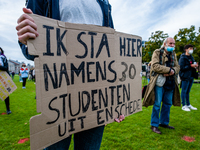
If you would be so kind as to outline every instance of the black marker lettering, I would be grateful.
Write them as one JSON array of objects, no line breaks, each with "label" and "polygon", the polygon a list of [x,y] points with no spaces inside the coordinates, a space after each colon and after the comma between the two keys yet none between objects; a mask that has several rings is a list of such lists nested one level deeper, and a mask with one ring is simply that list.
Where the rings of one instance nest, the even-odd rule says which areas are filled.
[{"label": "black marker lettering", "polygon": [[82,44],[85,49],[85,51],[84,55],[80,56],[79,55],[75,55],[76,58],[80,58],[81,59],[86,57],[88,53],[88,49],[87,46],[81,39],[82,34],[87,34],[84,32],[82,32],[78,34],[77,38],[78,42]]},{"label": "black marker lettering", "polygon": [[50,40],[50,30],[53,30],[55,28],[50,26],[44,25],[43,24],[43,28],[46,28],[46,53],[43,53],[43,56],[54,56],[54,53],[51,53],[51,49]]},{"label": "black marker lettering", "polygon": [[60,115],[60,111],[58,109],[54,108],[51,107],[51,103],[55,100],[58,98],[57,97],[54,97],[50,102],[48,106],[49,108],[49,110],[56,111],[57,113],[57,118],[53,121],[45,123],[48,124],[53,124],[54,123],[59,119]]},{"label": "black marker lettering", "polygon": [[88,32],[89,35],[91,35],[91,58],[95,57],[94,56],[94,40],[93,36],[98,34],[95,32]]},{"label": "black marker lettering", "polygon": [[97,59],[100,54],[104,45],[106,46],[106,50],[107,50],[108,57],[110,57],[109,44],[108,43],[107,36],[108,35],[104,34],[103,33],[102,38],[98,51],[96,55],[96,57]]},{"label": "black marker lettering", "polygon": [[60,30],[58,27],[56,31],[58,32],[56,32],[57,34],[57,56],[61,56],[61,48],[62,48],[66,56],[68,55],[68,52],[64,45],[62,41],[67,31],[66,29],[60,37]]},{"label": "black marker lettering", "polygon": [[56,78],[53,78],[53,77],[47,65],[48,64],[43,64],[44,78],[45,90],[48,91],[48,73],[49,75],[53,85],[53,88],[56,89],[58,88],[58,81],[57,76],[56,65],[54,62],[54,77]]}]

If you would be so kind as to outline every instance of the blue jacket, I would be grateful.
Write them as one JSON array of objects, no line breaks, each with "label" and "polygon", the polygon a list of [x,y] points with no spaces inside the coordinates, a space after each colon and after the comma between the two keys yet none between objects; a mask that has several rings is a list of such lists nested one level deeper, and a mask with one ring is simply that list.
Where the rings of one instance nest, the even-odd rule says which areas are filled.
[{"label": "blue jacket", "polygon": [[[27,8],[30,8],[33,12],[35,14],[39,15],[44,16],[58,20],[60,20],[59,4],[59,0],[29,0],[27,4]],[[114,28],[111,13],[111,6],[108,1],[109,0],[97,0],[102,10],[103,14],[103,25],[101,26],[105,26],[109,27]],[[34,56],[28,54],[28,50],[26,46],[26,45],[23,44],[19,42],[19,44],[22,50],[22,52],[26,58],[30,60],[34,60]]]},{"label": "blue jacket", "polygon": [[192,76],[192,67],[190,65],[194,63],[194,59],[192,55],[188,56],[184,54],[186,53],[183,53],[180,57],[179,61],[180,69],[179,75],[182,81],[183,80],[189,80]]},{"label": "blue jacket", "polygon": [[0,66],[0,70],[5,71],[9,74],[8,70],[8,66],[7,57],[6,59],[5,54],[3,58],[2,56],[0,59],[2,59],[3,65],[4,66]]}]

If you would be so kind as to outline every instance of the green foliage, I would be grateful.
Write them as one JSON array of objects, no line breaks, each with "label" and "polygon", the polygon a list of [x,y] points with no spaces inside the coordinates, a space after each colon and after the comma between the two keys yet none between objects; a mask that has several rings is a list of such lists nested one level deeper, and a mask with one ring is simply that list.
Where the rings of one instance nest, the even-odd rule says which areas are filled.
[{"label": "green foliage", "polygon": [[142,60],[142,62],[149,62],[151,59],[153,52],[155,49],[159,49],[161,46],[165,38],[166,39],[168,36],[168,34],[164,34],[163,31],[158,31],[154,32],[156,33],[152,32],[151,36],[147,42],[145,44],[145,49],[143,46],[142,57],[143,55]]},{"label": "green foliage", "polygon": [[[200,125],[199,115],[200,103],[199,104],[200,91],[199,93],[200,84],[193,84],[191,91],[190,97],[190,101],[192,105],[198,108],[198,110],[189,112],[182,111],[180,107],[171,106],[170,125],[175,126],[175,130],[159,128],[163,134],[161,135],[154,133],[150,130],[150,123],[152,108],[152,106],[147,108],[143,107],[141,112],[137,113],[125,118],[124,122],[118,123],[114,122],[110,124],[108,124],[105,128],[101,146],[101,150],[168,150],[188,150],[190,149],[195,150],[199,150],[200,146]],[[22,89],[22,83],[19,82],[19,77],[16,75],[14,81],[18,88],[15,92],[11,94],[10,98],[10,102],[12,114],[8,115],[0,115],[0,150],[30,150],[30,141],[26,142],[22,144],[18,144],[19,139],[30,137],[29,128],[29,121],[31,117],[38,114],[36,110],[35,89],[35,85],[33,81],[28,81],[27,84],[26,89]],[[195,142],[187,142],[181,139],[185,136],[195,137]],[[4,101],[0,101],[0,114],[6,111],[5,105]],[[73,150],[73,139],[69,149]]]},{"label": "green foliage", "polygon": [[[188,28],[179,29],[178,33],[174,36],[175,42],[176,42],[175,47],[176,54],[178,59],[179,59],[181,54],[184,53],[184,46],[188,44],[192,44],[194,47],[194,51],[193,56],[196,62],[200,62],[200,27],[197,33],[195,30],[195,26],[191,26],[188,30]],[[151,60],[151,56],[154,50],[160,48],[165,38],[166,39],[168,36],[168,34],[164,34],[163,31],[156,31],[155,34],[152,32],[151,36],[147,42],[145,43],[146,47],[142,49],[143,51],[142,63],[143,62],[148,62]]]},{"label": "green foliage", "polygon": [[196,61],[199,62],[199,57],[197,57],[197,55],[200,51],[200,47],[199,46],[200,42],[200,38],[199,33],[196,33],[195,30],[195,26],[191,26],[188,30],[188,28],[179,29],[178,34],[175,35],[174,38],[176,42],[175,47],[178,60],[179,59],[181,54],[184,53],[184,46],[188,44],[192,44],[193,45],[195,50],[194,49],[194,53],[193,56]]}]

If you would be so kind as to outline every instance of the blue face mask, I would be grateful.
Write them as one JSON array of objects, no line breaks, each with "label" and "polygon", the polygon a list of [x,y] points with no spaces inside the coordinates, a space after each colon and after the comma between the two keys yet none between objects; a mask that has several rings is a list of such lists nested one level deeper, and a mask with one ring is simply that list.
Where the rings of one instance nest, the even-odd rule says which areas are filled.
[{"label": "blue face mask", "polygon": [[169,47],[168,45],[167,50],[168,52],[172,52],[174,49],[174,47]]}]

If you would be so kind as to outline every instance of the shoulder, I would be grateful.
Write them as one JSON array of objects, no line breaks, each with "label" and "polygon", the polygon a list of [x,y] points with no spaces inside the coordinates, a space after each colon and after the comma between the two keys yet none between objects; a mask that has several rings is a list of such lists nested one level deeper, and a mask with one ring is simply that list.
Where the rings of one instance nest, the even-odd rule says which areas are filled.
[{"label": "shoulder", "polygon": [[155,51],[154,49],[154,53],[160,53],[160,49],[156,49]]},{"label": "shoulder", "polygon": [[159,55],[160,53],[160,49],[156,49],[155,51],[154,49],[153,55]]},{"label": "shoulder", "polygon": [[185,57],[185,53],[182,53],[180,57],[180,58],[183,57],[181,58]]},{"label": "shoulder", "polygon": [[106,4],[108,4],[108,0],[96,0],[102,2]]},{"label": "shoulder", "polygon": [[34,14],[43,15],[44,16],[45,15],[43,9],[46,8],[47,8],[47,7],[51,1],[43,0],[29,0],[27,4],[27,8],[28,8],[32,10]]}]

